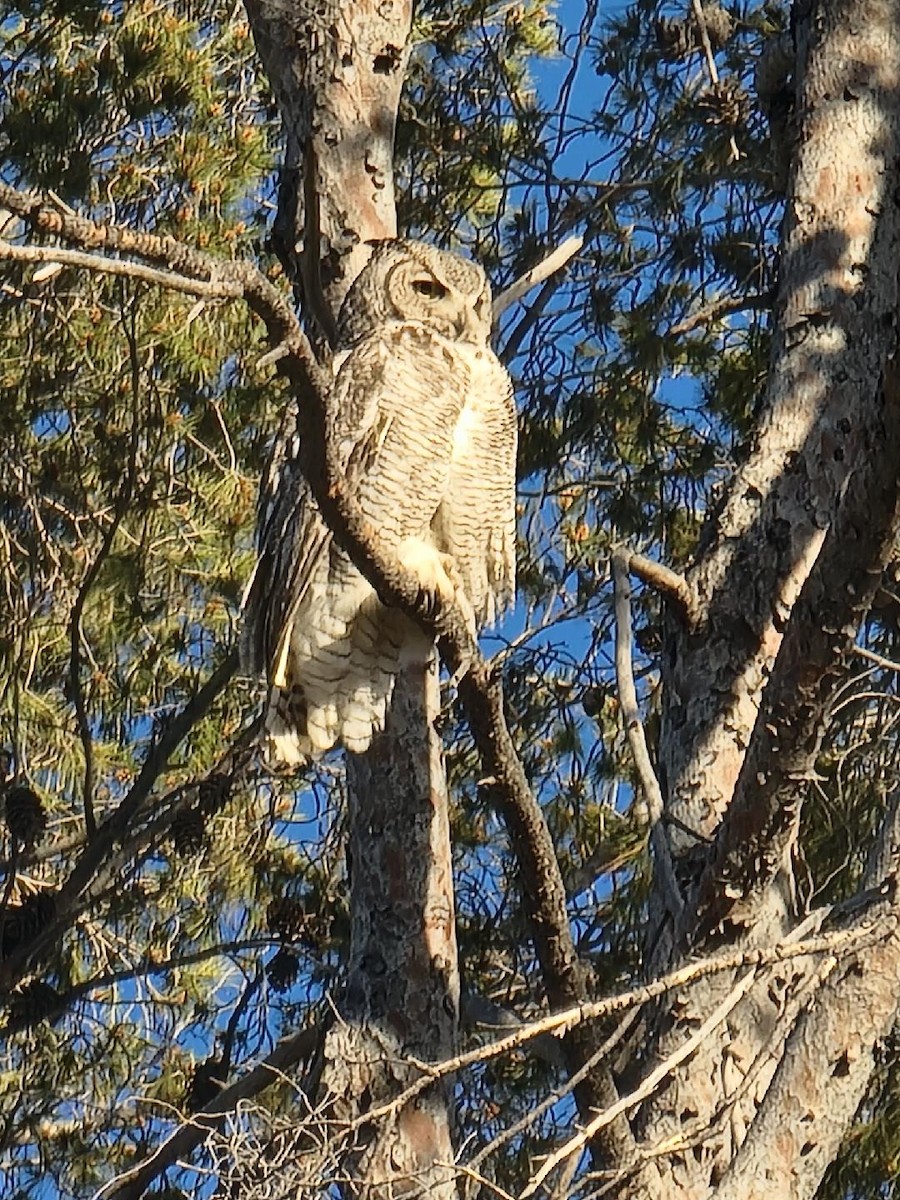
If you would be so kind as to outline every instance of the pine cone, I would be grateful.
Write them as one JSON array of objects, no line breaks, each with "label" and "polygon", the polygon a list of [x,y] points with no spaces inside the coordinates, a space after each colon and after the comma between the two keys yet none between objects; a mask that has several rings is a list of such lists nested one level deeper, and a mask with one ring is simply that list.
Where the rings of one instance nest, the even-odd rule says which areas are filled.
[{"label": "pine cone", "polygon": [[5,798],[5,818],[11,837],[29,852],[41,838],[46,828],[47,820],[41,800],[33,790],[26,786],[17,786],[7,792]]},{"label": "pine cone", "polygon": [[302,901],[294,896],[282,895],[273,898],[268,905],[266,915],[269,930],[283,939],[289,941],[295,940],[301,933],[306,923],[306,914]]},{"label": "pine cone", "polygon": [[0,924],[0,957],[7,958],[21,947],[29,944],[56,918],[56,895],[52,892],[40,892],[25,899],[21,904],[8,907]]},{"label": "pine cone", "polygon": [[724,80],[704,90],[697,98],[697,106],[705,123],[711,125],[725,125],[737,127],[748,118],[748,106],[746,93],[732,80]]},{"label": "pine cone", "polygon": [[734,31],[735,22],[732,16],[726,9],[714,4],[704,4],[703,9],[703,16],[711,46],[713,50],[720,50],[726,45]]},{"label": "pine cone", "polygon": [[198,784],[198,807],[207,816],[212,815],[219,811],[225,803],[230,795],[232,784],[232,777],[221,773],[213,773]]},{"label": "pine cone", "polygon": [[205,1108],[225,1086],[225,1081],[221,1076],[223,1069],[220,1060],[213,1056],[198,1064],[195,1071],[185,1099],[185,1103],[188,1111],[193,1113]]},{"label": "pine cone", "polygon": [[294,983],[299,973],[299,960],[297,956],[282,947],[266,967],[266,975],[270,985],[277,992],[282,993],[288,990]]},{"label": "pine cone", "polygon": [[177,855],[183,858],[194,856],[206,848],[207,843],[205,818],[198,806],[180,811],[173,821],[170,830],[174,848]]},{"label": "pine cone", "polygon": [[59,1019],[64,1010],[64,997],[55,987],[40,980],[35,980],[10,995],[6,1029],[7,1033],[15,1033],[34,1026],[42,1021]]},{"label": "pine cone", "polygon": [[674,61],[687,55],[695,46],[695,37],[693,29],[686,21],[672,18],[660,17],[655,24],[656,41],[661,54],[667,61]]}]

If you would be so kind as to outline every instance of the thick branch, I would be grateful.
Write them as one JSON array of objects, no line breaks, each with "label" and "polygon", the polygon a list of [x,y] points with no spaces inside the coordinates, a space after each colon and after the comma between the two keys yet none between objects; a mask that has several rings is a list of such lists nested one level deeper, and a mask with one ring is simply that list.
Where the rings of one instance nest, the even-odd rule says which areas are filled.
[{"label": "thick branch", "polygon": [[[768,1193],[786,1200],[805,1200],[814,1195],[862,1101],[872,1075],[876,1046],[890,1033],[898,1014],[896,979],[900,973],[900,936],[895,929],[891,937],[870,946],[841,961],[816,992],[814,1002],[802,1014],[790,1036],[769,1089],[744,1142],[716,1191],[716,1200],[743,1200],[756,1192],[762,1180]],[[867,912],[857,923],[860,929],[873,919]],[[896,918],[896,908],[890,901],[882,906]]]},{"label": "thick branch", "polygon": [[584,241],[583,236],[574,236],[567,239],[495,297],[492,312],[493,325],[496,331],[500,317],[508,308],[521,299],[531,290],[562,269],[582,248]]},{"label": "thick branch", "polygon": [[684,576],[661,562],[622,547],[615,550],[626,572],[633,574],[651,587],[672,604],[690,628],[697,620],[697,600],[693,590]]},{"label": "thick branch", "polygon": [[[900,221],[895,199],[900,125],[892,10],[876,0],[855,8],[851,35],[846,0],[830,0],[799,30],[797,113],[803,114],[784,239],[768,385],[753,442],[706,531],[689,581],[698,599],[699,635],[686,636],[672,622],[660,745],[669,787],[667,809],[685,825],[710,838],[730,803],[766,683],[793,610],[830,529],[848,503],[848,485],[864,498],[855,474],[879,469],[870,459],[884,457],[891,442],[877,443],[876,432],[887,420],[880,397],[885,365],[896,350],[897,274],[893,266],[900,255]],[[858,509],[859,520],[883,519],[874,484],[869,497],[876,507]],[[837,593],[854,580],[837,562],[838,572],[825,589]],[[854,172],[834,174],[834,162],[852,153]],[[691,839],[672,839],[676,855],[693,853]],[[816,613],[808,606],[801,620],[816,621]],[[868,549],[877,557],[877,538],[870,538]],[[804,40],[806,26],[815,25],[814,37]]]}]

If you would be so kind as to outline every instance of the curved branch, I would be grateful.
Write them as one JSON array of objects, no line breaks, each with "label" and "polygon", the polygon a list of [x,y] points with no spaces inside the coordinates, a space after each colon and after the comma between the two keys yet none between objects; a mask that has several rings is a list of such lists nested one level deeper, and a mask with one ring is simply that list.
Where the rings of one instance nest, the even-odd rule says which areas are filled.
[{"label": "curved branch", "polygon": [[698,619],[698,605],[695,593],[685,576],[658,561],[623,547],[617,547],[613,555],[618,557],[627,573],[633,574],[661,595],[674,606],[689,628],[694,627]]},{"label": "curved branch", "polygon": [[651,842],[665,886],[666,897],[674,913],[679,913],[684,906],[674,871],[670,851],[661,828],[664,812],[663,794],[650,757],[639,707],[632,665],[632,630],[628,573],[629,556],[626,551],[616,550],[612,556],[612,568],[614,580],[616,625],[615,666],[619,697],[626,734],[645,798],[646,808],[645,820],[649,819]]},{"label": "curved branch", "polygon": [[540,261],[518,278],[509,286],[494,298],[492,309],[493,326],[496,330],[500,316],[511,306],[535,287],[563,268],[580,250],[584,243],[584,237],[579,235],[570,237],[543,257]]},{"label": "curved branch", "polygon": [[52,264],[75,267],[105,274],[133,279],[187,294],[212,299],[227,299],[240,298],[243,289],[236,283],[196,280],[175,272],[155,269],[133,261],[58,247],[17,246],[0,239],[0,260]]},{"label": "curved branch", "polygon": [[[173,268],[186,275],[241,283],[243,299],[264,322],[271,347],[278,350],[277,370],[289,380],[304,418],[304,473],[326,524],[383,601],[407,613],[437,642],[445,663],[454,677],[461,678],[459,693],[484,762],[485,773],[495,780],[494,795],[508,826],[550,1004],[567,1007],[586,998],[586,971],[578,958],[567,914],[564,888],[552,839],[540,806],[531,790],[504,717],[502,685],[483,658],[456,604],[435,604],[422,597],[417,580],[384,551],[377,532],[366,520],[353,496],[348,494],[339,460],[328,434],[328,382],[286,298],[251,263],[219,262],[172,239],[99,225],[71,213],[62,213],[39,198],[0,185],[0,201],[35,228],[83,245],[110,247]],[[131,792],[85,852],[58,900],[61,914],[73,905],[111,848],[115,834],[148,795],[151,785],[171,750],[187,730],[173,721]],[[614,1101],[612,1081],[605,1077],[588,1082],[582,1090],[591,1092],[588,1107],[605,1107]],[[236,669],[236,656],[232,654],[201,692],[211,699]],[[597,1048],[583,1044],[570,1047],[575,1067]],[[614,1136],[630,1137],[621,1121]],[[46,935],[47,939],[61,927],[58,921]],[[155,762],[165,744],[165,755]]]}]

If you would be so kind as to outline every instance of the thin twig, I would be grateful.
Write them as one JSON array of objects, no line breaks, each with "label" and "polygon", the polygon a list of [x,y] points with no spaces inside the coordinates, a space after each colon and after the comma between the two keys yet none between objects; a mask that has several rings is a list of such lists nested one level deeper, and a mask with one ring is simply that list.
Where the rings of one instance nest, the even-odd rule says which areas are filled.
[{"label": "thin twig", "polygon": [[[719,83],[719,77],[702,7],[702,0],[691,0],[691,6],[698,27],[701,43],[704,53],[711,82],[716,87]],[[734,137],[732,135],[729,143],[733,161],[737,161],[741,157]]]},{"label": "thin twig", "polygon": [[559,1149],[549,1156],[521,1194],[520,1200],[525,1200],[535,1194],[549,1174],[559,1165],[582,1150],[597,1133],[620,1115],[635,1107],[655,1091],[664,1080],[670,1076],[678,1065],[691,1055],[727,1016],[747,993],[755,981],[757,972],[753,968],[745,974],[693,1035],[689,1038],[651,1072],[635,1090],[620,1099],[617,1103],[598,1115]]},{"label": "thin twig", "polygon": [[740,297],[724,296],[703,307],[669,328],[666,336],[672,338],[684,335],[699,327],[743,311],[756,311],[771,308],[775,294],[771,291]]},{"label": "thin twig", "polygon": [[853,653],[863,658],[884,669],[900,673],[900,663],[867,648],[855,644],[852,648]]},{"label": "thin twig", "polygon": [[844,928],[799,941],[786,939],[770,947],[760,947],[695,961],[637,988],[601,1000],[583,1004],[527,1024],[507,1036],[437,1064],[415,1063],[423,1072],[422,1076],[392,1100],[362,1115],[346,1125],[348,1133],[399,1110],[440,1079],[474,1064],[488,1061],[517,1049],[534,1038],[547,1034],[564,1035],[567,1030],[587,1021],[599,1020],[635,1008],[710,975],[747,968],[758,968],[809,956],[855,952],[887,939],[895,933],[898,924],[897,915],[892,912],[876,918],[863,928]]},{"label": "thin twig", "polygon": [[140,372],[132,313],[131,328],[126,329],[131,370],[132,398],[134,402],[128,464],[125,478],[116,500],[114,513],[102,540],[99,550],[84,577],[72,609],[69,634],[70,638],[69,685],[84,756],[83,796],[82,801],[86,832],[89,839],[96,834],[97,827],[93,801],[94,787],[94,764],[93,739],[81,677],[81,647],[83,643],[89,651],[83,627],[84,608],[92,588],[111,551],[116,536],[133,494],[139,430],[138,403]]},{"label": "thin twig", "polygon": [[177,1160],[184,1157],[206,1140],[228,1112],[240,1101],[258,1094],[282,1077],[284,1073],[300,1061],[311,1056],[320,1040],[321,1032],[316,1026],[283,1038],[268,1057],[231,1085],[221,1090],[209,1104],[189,1121],[182,1125],[144,1161],[110,1181],[95,1193],[94,1200],[106,1197],[110,1200],[138,1200],[152,1181]]},{"label": "thin twig", "polygon": [[498,1185],[481,1174],[470,1164],[455,1163],[451,1164],[443,1163],[437,1163],[437,1165],[446,1167],[466,1176],[478,1184],[483,1194],[485,1190],[492,1192],[503,1200],[514,1200],[513,1196]]}]

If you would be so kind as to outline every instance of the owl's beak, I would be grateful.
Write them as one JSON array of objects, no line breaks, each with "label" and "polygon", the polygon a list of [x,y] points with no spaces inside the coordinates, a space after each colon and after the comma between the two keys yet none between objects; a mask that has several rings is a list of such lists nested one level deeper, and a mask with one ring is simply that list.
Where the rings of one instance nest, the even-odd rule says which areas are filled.
[{"label": "owl's beak", "polygon": [[459,340],[471,342],[481,342],[484,336],[482,324],[474,311],[467,310],[459,315],[454,324]]}]

